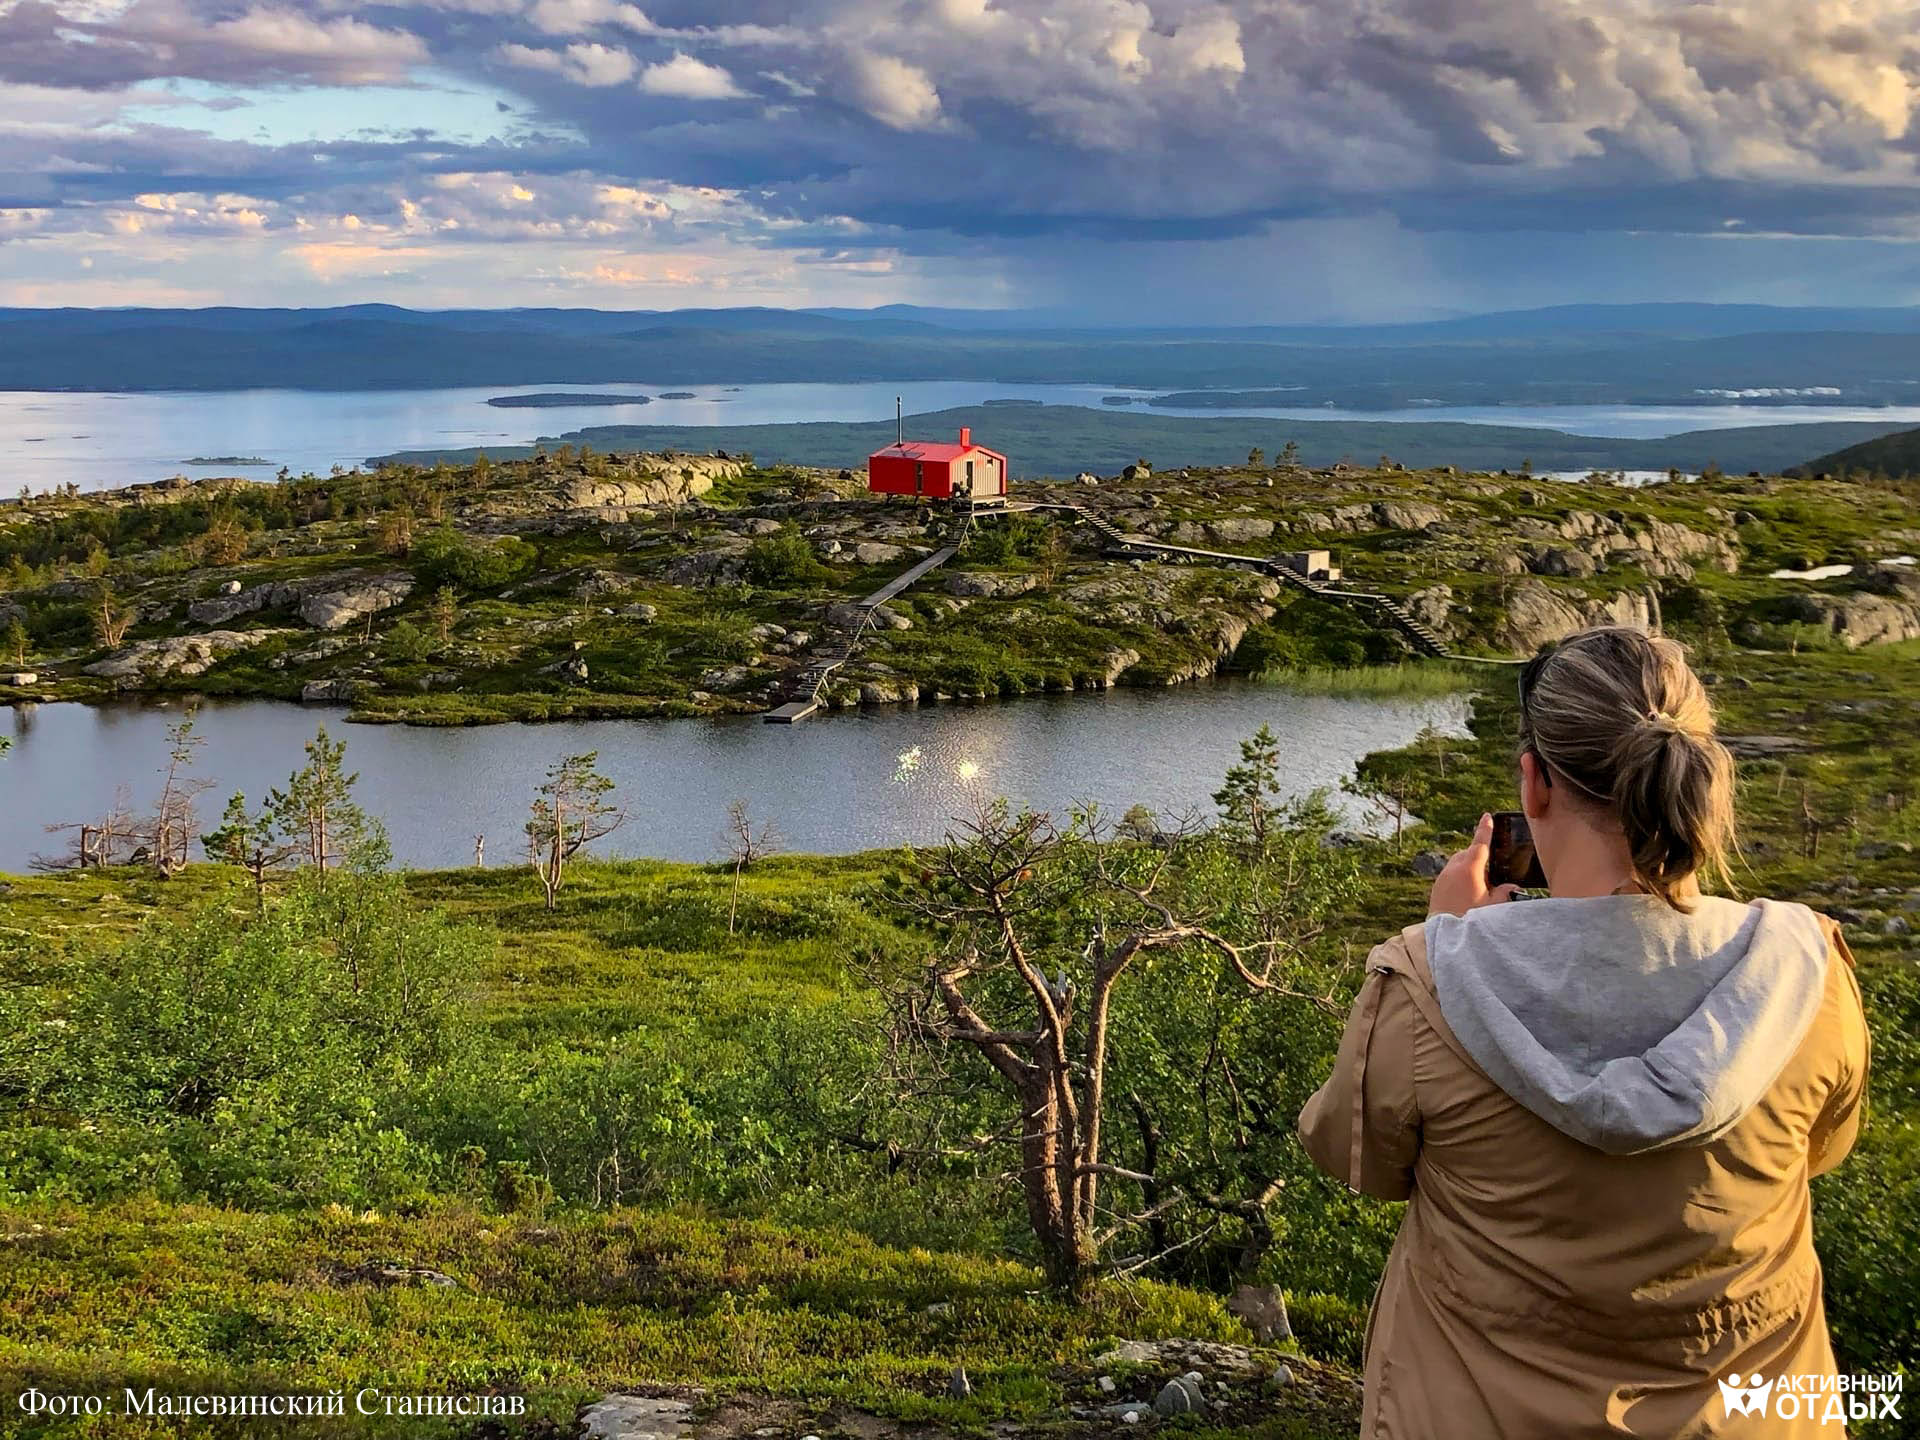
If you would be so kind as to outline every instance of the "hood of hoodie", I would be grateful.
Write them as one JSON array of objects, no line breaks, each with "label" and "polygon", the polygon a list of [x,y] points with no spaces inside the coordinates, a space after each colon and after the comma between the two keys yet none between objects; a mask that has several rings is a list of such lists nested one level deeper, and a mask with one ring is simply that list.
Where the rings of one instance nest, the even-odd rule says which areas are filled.
[{"label": "hood of hoodie", "polygon": [[1806,906],[1761,900],[1750,905],[1709,897],[1685,914],[1650,896],[1636,894],[1590,898],[1529,900],[1429,918],[1424,934],[1441,1013],[1471,1056],[1508,1095],[1567,1135],[1607,1153],[1626,1154],[1711,1141],[1734,1126],[1766,1093],[1802,1041],[1822,1003],[1830,946],[1821,922]]}]

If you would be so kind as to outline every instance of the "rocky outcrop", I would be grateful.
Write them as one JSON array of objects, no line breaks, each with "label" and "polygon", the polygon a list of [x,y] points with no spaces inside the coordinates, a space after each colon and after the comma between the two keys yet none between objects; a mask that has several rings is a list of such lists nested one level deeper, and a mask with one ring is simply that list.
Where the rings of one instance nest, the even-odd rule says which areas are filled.
[{"label": "rocky outcrop", "polygon": [[948,576],[945,588],[950,595],[974,598],[986,598],[1019,595],[1035,588],[1038,583],[1037,577],[1029,574],[1000,574],[981,572],[959,572]]},{"label": "rocky outcrop", "polygon": [[1307,512],[1300,517],[1299,528],[1310,533],[1360,533],[1384,529],[1416,531],[1446,520],[1446,512],[1437,505],[1416,501],[1376,501],[1337,506],[1327,511]]},{"label": "rocky outcrop", "polygon": [[1171,529],[1170,537],[1175,543],[1199,547],[1218,545],[1242,545],[1269,538],[1276,532],[1275,521],[1254,517],[1226,517],[1202,523],[1182,522]]},{"label": "rocky outcrop", "polygon": [[307,703],[351,703],[367,688],[363,682],[344,677],[307,681],[302,688],[300,700]]},{"label": "rocky outcrop", "polygon": [[1813,594],[1791,597],[1780,609],[1786,619],[1818,625],[1832,632],[1848,649],[1920,638],[1920,605],[1883,595],[1864,591],[1843,595]]},{"label": "rocky outcrop", "polygon": [[269,609],[294,608],[302,620],[318,629],[331,630],[403,602],[414,586],[413,577],[403,572],[380,573],[346,572],[295,580],[267,582],[250,588],[195,601],[188,606],[188,618],[195,623],[222,626],[242,616]]},{"label": "rocky outcrop", "polygon": [[1454,593],[1450,586],[1438,584],[1410,594],[1404,603],[1408,611],[1418,620],[1446,639],[1452,636],[1452,616]]},{"label": "rocky outcrop", "polygon": [[1732,574],[1738,569],[1738,552],[1725,537],[1696,531],[1685,525],[1657,519],[1634,522],[1618,512],[1605,515],[1587,511],[1571,511],[1556,520],[1523,517],[1514,523],[1514,533],[1531,542],[1523,557],[1526,568],[1542,575],[1584,577],[1612,568],[1635,568],[1655,579],[1691,579],[1698,564]]},{"label": "rocky outcrop", "polygon": [[557,504],[564,509],[599,509],[639,507],[689,501],[710,491],[717,480],[737,477],[745,471],[741,461],[709,455],[647,454],[625,458],[621,473],[593,476],[578,473],[559,482],[554,493]]},{"label": "rocky outcrop", "polygon": [[667,562],[663,577],[672,585],[703,587],[737,580],[744,573],[747,545],[742,541],[680,555]]},{"label": "rocky outcrop", "polygon": [[1558,594],[1538,580],[1528,580],[1514,587],[1497,635],[1500,644],[1515,653],[1527,654],[1578,631],[1598,625],[1621,625],[1650,630],[1659,628],[1658,599],[1649,591],[1625,591],[1603,600]]},{"label": "rocky outcrop", "polygon": [[332,631],[402,603],[414,588],[414,578],[402,572],[351,577],[340,585],[309,590],[299,601],[296,612],[302,620],[318,629]]},{"label": "rocky outcrop", "polygon": [[83,668],[84,673],[115,681],[123,689],[152,678],[188,678],[201,675],[228,655],[292,632],[276,629],[246,631],[216,630],[194,635],[141,640]]}]

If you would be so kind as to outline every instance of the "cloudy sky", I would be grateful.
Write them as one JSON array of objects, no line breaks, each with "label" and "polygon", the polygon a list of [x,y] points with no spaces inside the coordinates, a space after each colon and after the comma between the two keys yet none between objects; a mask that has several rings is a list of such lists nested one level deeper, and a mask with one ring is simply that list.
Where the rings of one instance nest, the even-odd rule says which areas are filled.
[{"label": "cloudy sky", "polygon": [[644,0],[0,0],[0,304],[400,304],[426,307],[543,304],[637,308],[748,304],[1037,306],[1104,320],[1368,320],[1582,300],[1721,299],[1792,303],[1920,304],[1920,0]]}]

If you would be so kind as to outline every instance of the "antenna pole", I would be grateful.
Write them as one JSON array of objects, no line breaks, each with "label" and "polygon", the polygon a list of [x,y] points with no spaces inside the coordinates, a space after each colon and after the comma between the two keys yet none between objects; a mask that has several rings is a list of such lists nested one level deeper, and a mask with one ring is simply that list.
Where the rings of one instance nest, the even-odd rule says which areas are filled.
[{"label": "antenna pole", "polygon": [[902,422],[902,404],[900,395],[896,395],[896,448],[903,443]]}]

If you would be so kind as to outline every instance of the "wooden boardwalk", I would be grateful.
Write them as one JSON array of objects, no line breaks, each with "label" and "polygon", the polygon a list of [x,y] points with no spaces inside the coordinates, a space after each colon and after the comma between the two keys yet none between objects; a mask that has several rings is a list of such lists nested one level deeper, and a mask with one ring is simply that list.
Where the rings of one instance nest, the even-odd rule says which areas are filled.
[{"label": "wooden boardwalk", "polygon": [[817,712],[827,679],[850,660],[873,623],[875,611],[935,569],[953,558],[959,546],[948,544],[848,607],[859,614],[852,626],[829,623],[800,670],[793,672],[782,703],[761,715],[765,723],[796,724]]}]

